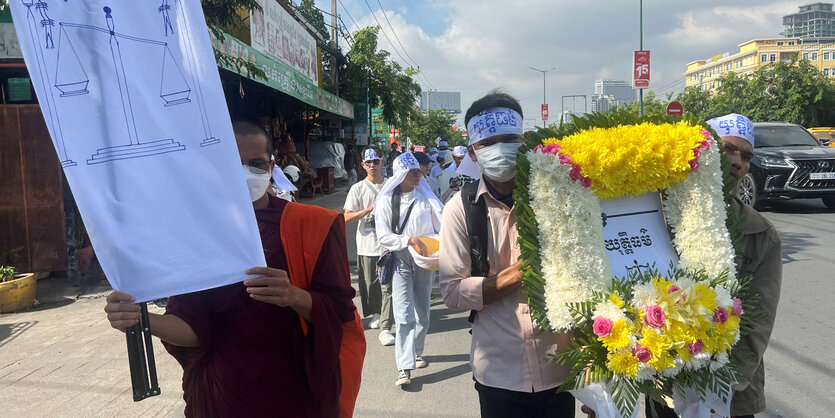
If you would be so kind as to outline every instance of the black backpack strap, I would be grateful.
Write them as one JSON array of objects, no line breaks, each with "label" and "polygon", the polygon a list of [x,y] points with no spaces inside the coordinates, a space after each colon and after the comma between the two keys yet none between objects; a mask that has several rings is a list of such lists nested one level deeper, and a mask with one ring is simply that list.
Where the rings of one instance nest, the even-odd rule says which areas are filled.
[{"label": "black backpack strap", "polygon": [[461,191],[467,229],[470,239],[471,272],[471,276],[487,276],[489,273],[489,263],[487,255],[488,247],[488,222],[486,204],[483,198],[476,196],[479,184],[479,182],[467,184],[463,186]]},{"label": "black backpack strap", "polygon": [[396,230],[397,226],[400,216],[400,211],[401,193],[399,185],[395,187],[391,196],[391,220],[390,225],[392,232],[397,233]]},{"label": "black backpack strap", "polygon": [[413,200],[409,207],[403,220],[398,229],[398,223],[400,216],[401,191],[398,185],[394,190],[392,195],[391,212],[392,212],[391,227],[393,233],[398,235],[402,234],[411,212],[417,200]]},{"label": "black backpack strap", "polygon": [[[488,220],[485,200],[477,194],[480,181],[464,185],[461,189],[461,195],[464,209],[466,226],[470,238],[471,276],[482,276],[486,277],[489,273],[489,262],[487,254],[488,248]],[[471,310],[468,321],[472,323],[478,311]]]}]

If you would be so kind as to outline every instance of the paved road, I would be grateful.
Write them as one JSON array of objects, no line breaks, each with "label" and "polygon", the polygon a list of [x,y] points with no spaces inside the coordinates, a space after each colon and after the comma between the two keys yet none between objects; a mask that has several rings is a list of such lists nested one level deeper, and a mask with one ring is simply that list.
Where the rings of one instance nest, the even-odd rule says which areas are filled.
[{"label": "paved road", "polygon": [[[132,402],[123,335],[109,328],[102,313],[104,291],[78,296],[69,293],[62,303],[45,306],[37,310],[0,316],[0,417],[59,416],[176,416],[182,415],[181,368],[156,344],[158,366],[163,395],[136,403]],[[835,265],[834,237],[835,212],[827,210],[817,201],[798,201],[775,206],[763,214],[778,227],[784,242],[784,287],[776,325],[770,347],[766,354],[768,409],[762,417],[830,417],[835,409],[833,390],[835,386],[835,352],[831,347],[835,337],[835,309],[829,300],[835,293],[832,270]],[[432,303],[432,323],[427,340],[426,356],[430,366],[413,374],[413,384],[405,391],[394,386],[395,372],[393,347],[383,347],[378,343],[376,330],[367,330],[368,350],[356,413],[357,417],[462,417],[478,415],[478,404],[468,365],[469,338],[465,313],[449,312],[436,297]],[[345,195],[343,190],[313,202],[329,208],[339,208]]]}]

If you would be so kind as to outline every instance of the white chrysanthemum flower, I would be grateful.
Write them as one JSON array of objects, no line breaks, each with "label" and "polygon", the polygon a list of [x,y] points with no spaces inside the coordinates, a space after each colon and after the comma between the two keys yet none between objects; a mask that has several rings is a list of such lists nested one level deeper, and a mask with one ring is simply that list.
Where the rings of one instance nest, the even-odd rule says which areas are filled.
[{"label": "white chrysanthemum flower", "polygon": [[716,300],[719,307],[723,307],[727,309],[733,305],[733,300],[729,290],[725,287],[721,285],[717,285],[714,289],[717,295]]},{"label": "white chrysanthemum flower", "polygon": [[666,378],[671,378],[677,376],[682,370],[685,363],[679,360],[674,360],[674,366],[667,369],[661,372],[661,375]]},{"label": "white chrysanthemum flower", "polygon": [[631,305],[637,308],[642,309],[649,305],[653,305],[657,303],[657,292],[654,286],[650,283],[634,285],[632,296]]},{"label": "white chrysanthemum flower", "polygon": [[711,358],[710,354],[702,352],[692,356],[690,361],[684,364],[686,369],[693,370],[698,370],[704,367],[709,363]]},{"label": "white chrysanthemum flower", "polygon": [[603,302],[598,304],[593,314],[593,317],[601,317],[609,319],[613,321],[620,319],[627,319],[622,309],[609,300]]},{"label": "white chrysanthemum flower", "polygon": [[638,370],[635,380],[640,383],[641,382],[648,381],[652,379],[655,375],[655,369],[652,367],[645,364],[640,364]]},{"label": "white chrysanthemum flower", "polygon": [[709,363],[710,370],[715,372],[725,366],[729,361],[729,357],[726,351],[715,355],[714,356],[714,360]]}]

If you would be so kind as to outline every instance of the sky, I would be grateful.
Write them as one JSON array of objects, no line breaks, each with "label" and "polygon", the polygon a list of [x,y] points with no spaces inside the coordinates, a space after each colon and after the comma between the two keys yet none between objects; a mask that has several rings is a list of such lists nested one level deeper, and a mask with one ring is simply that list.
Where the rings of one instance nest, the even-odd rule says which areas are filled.
[{"label": "sky", "polygon": [[[463,112],[472,102],[493,89],[499,88],[520,99],[527,128],[541,124],[540,105],[543,100],[543,75],[529,68],[558,68],[546,74],[546,96],[552,124],[558,118],[563,95],[592,95],[595,78],[630,80],[633,51],[639,49],[639,0],[426,0],[422,1],[374,0],[337,0],[339,15],[351,32],[363,27],[380,24],[388,36],[380,35],[379,47],[391,52],[391,58],[406,67],[420,67],[422,88],[461,92],[462,112],[458,119],[463,125]],[[738,45],[751,39],[780,37],[783,16],[812,1],[761,0],[643,0],[643,48],[651,51],[651,89],[658,93],[679,92],[684,88],[684,74],[687,63],[726,52],[738,53]],[[564,111],[583,113],[584,99],[565,98]],[[330,12],[331,0],[315,0],[318,7]],[[347,51],[347,41],[340,39],[341,46]]]}]

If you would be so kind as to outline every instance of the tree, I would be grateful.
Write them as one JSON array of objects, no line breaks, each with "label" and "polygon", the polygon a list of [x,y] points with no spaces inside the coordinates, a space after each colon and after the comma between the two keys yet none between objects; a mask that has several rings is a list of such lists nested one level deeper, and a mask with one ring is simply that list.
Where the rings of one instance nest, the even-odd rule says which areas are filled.
[{"label": "tree", "polygon": [[702,119],[712,113],[711,108],[711,93],[707,90],[696,87],[687,87],[684,91],[677,96],[676,100],[681,103],[684,113],[691,113]]},{"label": "tree", "polygon": [[[256,0],[202,0],[201,2],[207,24],[210,30],[215,37],[220,40],[225,40],[223,30],[236,29],[244,29],[243,20],[237,12],[243,10],[249,12],[253,10],[262,10]],[[265,79],[266,75],[258,66],[246,60],[222,52],[214,47],[214,52],[216,60],[219,65],[227,65],[231,67],[240,69],[245,68],[250,75],[260,78]]]},{"label": "tree", "polygon": [[448,141],[450,146],[461,145],[467,144],[462,135],[451,128],[455,123],[455,115],[440,109],[432,109],[426,114],[418,113],[412,121],[408,133],[411,139],[412,143],[416,145],[435,146],[435,139],[439,137],[443,140]]},{"label": "tree", "polygon": [[372,106],[381,106],[383,110],[382,119],[389,125],[402,128],[407,127],[410,121],[416,118],[415,102],[422,89],[414,80],[416,70],[409,68],[404,69],[400,64],[389,59],[390,55],[386,50],[378,50],[378,40],[379,26],[363,28],[354,34],[354,43],[347,55],[347,64],[340,80],[340,91],[342,96],[355,103],[368,101]]},{"label": "tree", "polygon": [[330,40],[330,35],[326,25],[322,11],[315,6],[314,0],[301,0],[300,4],[298,5],[297,10],[307,22],[317,30],[324,40]]}]

